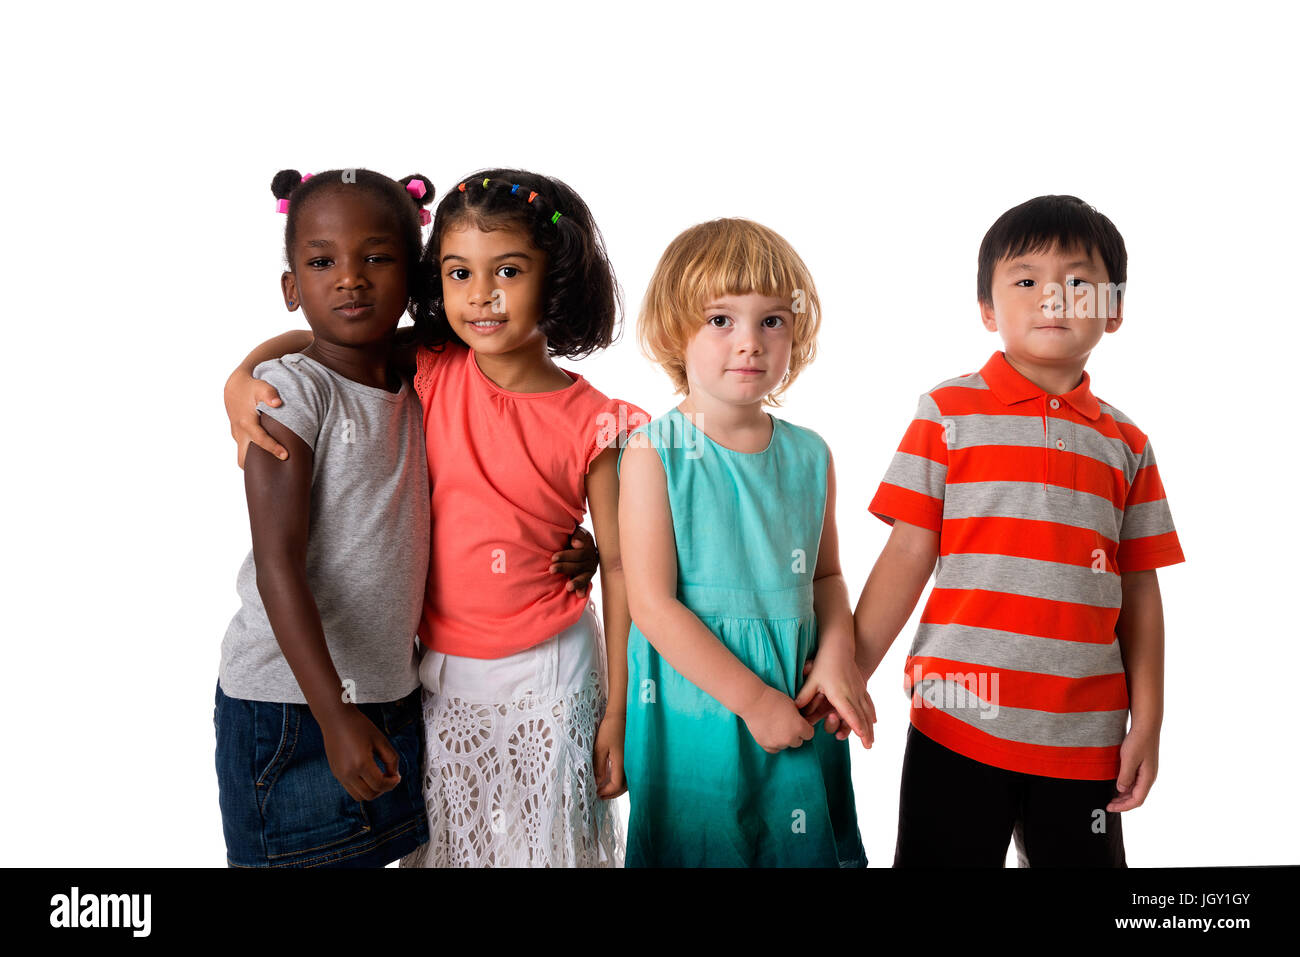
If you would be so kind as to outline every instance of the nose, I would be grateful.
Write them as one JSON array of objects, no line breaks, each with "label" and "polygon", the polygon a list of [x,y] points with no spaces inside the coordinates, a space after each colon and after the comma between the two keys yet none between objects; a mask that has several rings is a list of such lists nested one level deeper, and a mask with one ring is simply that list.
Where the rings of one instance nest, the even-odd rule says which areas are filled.
[{"label": "nose", "polygon": [[740,325],[739,333],[735,342],[737,352],[742,355],[756,355],[762,352],[762,338],[759,323],[745,322]]},{"label": "nose", "polygon": [[1043,285],[1044,292],[1041,301],[1041,308],[1045,315],[1051,318],[1063,318],[1065,312],[1064,289],[1060,283],[1048,282]]},{"label": "nose", "polygon": [[469,301],[472,306],[479,307],[487,305],[493,302],[494,281],[492,275],[482,276],[476,274],[471,283],[469,294]]},{"label": "nose", "polygon": [[350,290],[366,288],[369,284],[366,274],[366,264],[364,258],[358,259],[349,258],[340,262],[341,267],[337,284],[340,289]]}]

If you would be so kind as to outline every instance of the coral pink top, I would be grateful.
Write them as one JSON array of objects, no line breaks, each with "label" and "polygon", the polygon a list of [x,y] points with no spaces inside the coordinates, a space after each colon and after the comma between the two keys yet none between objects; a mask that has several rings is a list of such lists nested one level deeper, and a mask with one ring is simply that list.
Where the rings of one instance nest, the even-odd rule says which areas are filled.
[{"label": "coral pink top", "polygon": [[574,382],[563,390],[539,393],[515,393],[498,387],[481,372],[471,350],[459,343],[449,343],[440,351],[418,349],[415,387],[423,409],[432,504],[432,556],[418,636],[427,648],[448,654],[485,659],[504,657],[532,647],[577,622],[588,602],[587,595],[566,591],[567,577],[549,571],[552,553],[569,547],[567,538],[586,513],[585,476],[596,455],[651,417],[637,406],[606,397],[575,372],[563,370]]}]

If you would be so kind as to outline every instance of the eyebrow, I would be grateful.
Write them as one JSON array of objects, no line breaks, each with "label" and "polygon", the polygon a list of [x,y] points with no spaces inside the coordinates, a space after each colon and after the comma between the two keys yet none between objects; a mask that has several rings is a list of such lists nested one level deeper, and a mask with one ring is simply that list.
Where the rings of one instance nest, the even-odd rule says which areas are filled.
[{"label": "eyebrow", "polygon": [[[380,245],[395,242],[392,236],[373,236],[367,238],[363,241],[363,245]],[[305,241],[305,245],[310,248],[327,248],[336,244],[331,240],[321,239],[313,239]]]},{"label": "eyebrow", "polygon": [[[1084,269],[1096,268],[1095,264],[1090,260],[1077,260],[1064,264],[1067,269],[1086,268]],[[1026,272],[1031,272],[1036,271],[1037,267],[1027,262],[1021,261],[1010,265],[1008,269]]]},{"label": "eyebrow", "polygon": [[[703,308],[705,312],[718,311],[729,311],[729,307],[725,304],[721,302],[713,302],[711,303],[706,303]],[[784,312],[793,315],[793,310],[785,306],[779,306],[769,309],[762,310],[765,314],[769,314],[777,312]]]},{"label": "eyebrow", "polygon": [[[492,258],[497,261],[513,258],[531,261],[534,258],[527,253],[522,251],[514,251],[501,254]],[[467,262],[469,261],[466,257],[455,254],[448,254],[442,257],[440,261],[446,262],[452,259]]]}]

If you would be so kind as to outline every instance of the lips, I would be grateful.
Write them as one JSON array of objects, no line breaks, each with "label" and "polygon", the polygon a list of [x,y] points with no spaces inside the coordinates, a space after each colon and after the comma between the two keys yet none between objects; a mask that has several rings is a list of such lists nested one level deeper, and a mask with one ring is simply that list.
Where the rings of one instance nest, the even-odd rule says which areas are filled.
[{"label": "lips", "polygon": [[358,318],[366,315],[373,310],[373,304],[355,301],[351,301],[334,308],[334,311],[347,318]]}]

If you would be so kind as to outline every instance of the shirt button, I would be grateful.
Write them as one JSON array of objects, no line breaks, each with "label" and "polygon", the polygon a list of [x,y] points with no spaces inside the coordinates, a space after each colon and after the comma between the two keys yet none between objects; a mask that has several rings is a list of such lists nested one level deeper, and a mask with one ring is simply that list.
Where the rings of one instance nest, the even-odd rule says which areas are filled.
[{"label": "shirt button", "polygon": [[1060,403],[1058,399],[1052,398],[1049,403],[1050,407],[1054,410],[1060,408]]},{"label": "shirt button", "polygon": [[1059,438],[1056,442],[1056,447],[1060,450],[1065,450],[1065,441]]}]

